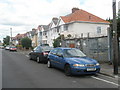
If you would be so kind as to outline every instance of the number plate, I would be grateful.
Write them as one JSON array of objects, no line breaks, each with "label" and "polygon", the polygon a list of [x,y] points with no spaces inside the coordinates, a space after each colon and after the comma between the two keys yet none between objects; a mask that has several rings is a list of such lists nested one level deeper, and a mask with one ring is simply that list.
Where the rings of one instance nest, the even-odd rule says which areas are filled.
[{"label": "number plate", "polygon": [[97,69],[95,68],[87,68],[87,71],[95,71]]}]

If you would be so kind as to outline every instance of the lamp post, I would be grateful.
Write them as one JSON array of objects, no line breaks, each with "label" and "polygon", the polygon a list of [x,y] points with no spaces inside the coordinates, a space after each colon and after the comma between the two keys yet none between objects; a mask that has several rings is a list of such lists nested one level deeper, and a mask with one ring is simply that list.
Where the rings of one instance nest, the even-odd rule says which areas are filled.
[{"label": "lamp post", "polygon": [[11,39],[10,37],[11,41],[10,39],[11,44],[10,42],[11,46],[12,44],[12,28],[10,28]]},{"label": "lamp post", "polygon": [[116,0],[113,0],[113,62],[114,74],[117,75],[118,73],[118,41],[117,36],[118,38],[117,31],[117,26],[116,13]]}]

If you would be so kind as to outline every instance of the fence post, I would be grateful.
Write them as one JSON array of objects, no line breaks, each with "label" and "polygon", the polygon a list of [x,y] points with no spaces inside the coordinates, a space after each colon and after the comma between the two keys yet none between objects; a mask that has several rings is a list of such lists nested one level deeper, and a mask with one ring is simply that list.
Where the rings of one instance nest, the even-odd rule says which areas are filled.
[{"label": "fence post", "polygon": [[89,56],[90,54],[90,50],[89,39],[89,33],[87,33],[87,45]]},{"label": "fence post", "polygon": [[99,61],[99,43],[98,38],[96,38],[97,44],[97,57]]},{"label": "fence post", "polygon": [[83,50],[83,33],[81,33],[80,45],[80,48],[82,52]]}]

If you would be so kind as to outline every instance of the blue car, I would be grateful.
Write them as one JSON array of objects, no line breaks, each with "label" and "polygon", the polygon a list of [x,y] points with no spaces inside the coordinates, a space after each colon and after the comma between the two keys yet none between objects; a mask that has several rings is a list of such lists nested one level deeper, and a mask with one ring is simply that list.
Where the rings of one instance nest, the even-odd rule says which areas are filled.
[{"label": "blue car", "polygon": [[50,51],[50,52],[48,56],[48,61],[47,66],[48,68],[55,67],[60,68],[58,69],[63,69],[65,71],[65,75],[70,76],[70,75],[85,74],[95,74],[99,72],[100,72],[100,67],[99,63],[95,60],[87,57],[83,52],[78,49],[74,48],[64,48],[60,47],[62,48],[56,48]]}]

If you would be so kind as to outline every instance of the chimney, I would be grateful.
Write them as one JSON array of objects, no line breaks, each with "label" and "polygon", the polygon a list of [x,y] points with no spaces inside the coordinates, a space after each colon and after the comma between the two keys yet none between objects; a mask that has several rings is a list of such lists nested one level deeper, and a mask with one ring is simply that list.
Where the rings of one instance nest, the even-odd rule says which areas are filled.
[{"label": "chimney", "polygon": [[53,16],[52,20],[56,25],[58,21],[58,18],[54,17]]},{"label": "chimney", "polygon": [[78,10],[80,9],[78,8],[72,8],[72,13],[73,13]]},{"label": "chimney", "polygon": [[59,19],[55,17],[54,17],[53,16],[52,21],[55,21]]}]

